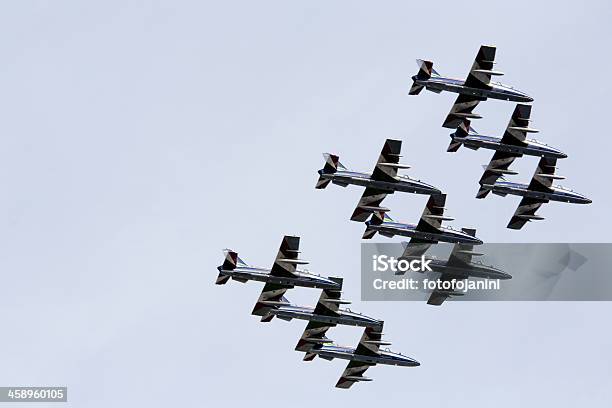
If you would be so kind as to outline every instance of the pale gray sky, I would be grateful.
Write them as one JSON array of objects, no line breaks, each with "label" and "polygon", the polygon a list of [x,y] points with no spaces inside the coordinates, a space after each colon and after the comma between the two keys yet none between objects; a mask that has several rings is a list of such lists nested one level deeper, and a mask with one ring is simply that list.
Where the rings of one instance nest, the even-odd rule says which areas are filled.
[{"label": "pale gray sky", "polygon": [[[606,242],[611,225],[609,183],[611,60],[609,49],[611,9],[609,2],[435,2],[150,2],[4,1],[0,14],[0,188],[0,269],[4,278],[0,294],[0,316],[4,326],[0,338],[0,385],[68,385],[71,407],[254,406],[365,406],[370,404],[486,407],[608,405],[612,373],[610,303],[450,303],[439,309],[416,303],[359,302],[359,247],[363,226],[347,220],[361,192],[357,188],[313,190],[323,151],[337,152],[348,166],[370,170],[386,137],[401,138],[409,174],[446,190],[454,227],[475,227],[486,242]],[[542,131],[538,137],[570,154],[558,164],[565,183],[593,199],[592,206],[549,204],[539,212],[548,219],[513,232],[504,227],[519,201],[517,197],[474,199],[481,167],[492,155],[487,151],[446,153],[449,131],[440,126],[455,97],[451,94],[407,96],[417,57],[432,59],[439,73],[465,77],[480,44],[496,44],[498,68],[505,72],[504,82],[534,95],[533,124]],[[392,347],[423,362],[418,368],[376,366],[367,373],[376,380],[345,391],[333,387],[346,361],[304,363],[293,349],[305,322],[263,324],[249,314],[262,285],[213,285],[223,247],[234,247],[248,263],[270,266],[283,234],[301,235],[303,256],[312,261],[311,270],[345,277],[345,297],[355,300],[353,309],[384,319]],[[491,99],[477,109],[485,118],[473,124],[479,131],[501,134],[515,105]],[[399,220],[416,221],[427,198],[396,193],[385,202]],[[342,328],[329,333],[345,344],[357,344],[360,329]],[[538,159],[524,157],[515,164],[523,180],[530,178]],[[292,290],[290,299],[314,304],[318,291]]]}]

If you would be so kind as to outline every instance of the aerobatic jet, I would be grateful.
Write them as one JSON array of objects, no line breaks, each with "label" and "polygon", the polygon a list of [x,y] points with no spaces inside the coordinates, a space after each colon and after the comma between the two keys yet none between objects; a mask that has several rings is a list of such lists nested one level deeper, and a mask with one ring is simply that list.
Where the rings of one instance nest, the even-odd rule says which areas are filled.
[{"label": "aerobatic jet", "polygon": [[328,153],[324,153],[325,163],[324,168],[318,171],[319,177],[316,186],[317,190],[325,188],[330,182],[345,187],[350,184],[367,187],[351,217],[353,221],[364,222],[374,211],[389,211],[379,205],[388,194],[392,194],[396,191],[420,194],[439,194],[440,190],[431,185],[404,175],[398,175],[398,170],[410,168],[410,166],[399,163],[401,144],[400,140],[387,139],[372,173],[350,171],[339,162],[339,157]]},{"label": "aerobatic jet", "polygon": [[433,62],[429,61],[417,60],[419,67],[419,72],[412,77],[413,81],[409,94],[414,95],[419,94],[423,88],[436,93],[447,91],[459,94],[449,114],[444,122],[443,127],[455,129],[464,119],[480,119],[480,115],[473,113],[473,109],[481,102],[489,98],[519,102],[532,102],[533,98],[524,93],[513,88],[491,80],[491,76],[502,76],[502,72],[494,70],[496,47],[483,45],[480,48],[466,80],[443,77],[433,69]]},{"label": "aerobatic jet", "polygon": [[[478,278],[507,280],[512,278],[512,276],[493,266],[473,261],[473,257],[481,256],[484,254],[474,251],[474,244],[458,243],[454,245],[448,259],[444,260],[434,258],[430,258],[429,267],[435,272],[441,273],[440,280],[444,282],[460,281],[471,277]],[[448,297],[455,296],[463,296],[464,292],[459,292],[440,290],[436,290],[431,293],[427,303],[431,305],[441,305]],[[408,260],[419,259],[421,252],[422,245],[418,243],[415,247],[411,244],[407,244],[404,253],[400,258]],[[475,237],[476,229],[461,228],[463,232]],[[398,275],[403,273],[398,271]],[[418,253],[420,254],[415,253],[415,248]]]},{"label": "aerobatic jet", "polygon": [[291,304],[285,297],[286,288],[279,288],[275,290],[268,291],[264,288],[252,312],[253,315],[261,316],[261,322],[269,322],[275,317],[288,321],[295,319],[307,320],[311,322],[324,323],[330,326],[340,325],[359,326],[365,327],[381,325],[381,321],[349,310],[340,308],[340,305],[352,303],[341,298],[342,278],[331,278],[331,279],[339,285],[339,289],[324,289],[315,307],[301,306]]},{"label": "aerobatic jet", "polygon": [[447,227],[442,227],[442,221],[449,220],[449,221],[454,219],[444,215],[446,196],[445,194],[438,194],[430,196],[418,224],[406,224],[393,221],[384,211],[374,213],[370,219],[366,223],[366,229],[362,239],[371,239],[377,232],[386,237],[392,237],[396,235],[411,237],[411,243],[435,243],[440,241],[454,243],[471,243],[477,245],[482,244],[481,240],[464,232]]},{"label": "aerobatic jet", "polygon": [[497,195],[504,196],[508,194],[521,196],[523,197],[518,207],[506,228],[515,229],[521,229],[527,222],[535,220],[542,220],[545,218],[535,214],[541,205],[550,201],[555,201],[580,204],[590,204],[592,201],[583,195],[557,185],[552,185],[553,181],[566,178],[555,174],[557,158],[542,157],[539,162],[536,170],[529,184],[525,184],[506,181],[496,181],[492,183],[481,181],[481,186],[477,198],[483,198],[490,191]]},{"label": "aerobatic jet", "polygon": [[377,327],[366,327],[357,347],[355,348],[336,345],[331,339],[326,337],[327,326],[319,324],[318,327],[307,328],[296,346],[296,350],[305,352],[304,361],[311,361],[317,356],[327,360],[340,359],[349,360],[348,364],[337,383],[335,387],[347,389],[357,382],[372,381],[372,379],[363,375],[369,367],[379,364],[414,367],[421,364],[417,361],[400,353],[391,352],[387,349],[381,350],[380,346],[390,345],[389,342],[382,341],[382,332],[383,324]]},{"label": "aerobatic jet", "polygon": [[270,270],[262,268],[249,266],[239,258],[237,253],[231,250],[225,250],[225,259],[223,264],[217,268],[219,273],[215,284],[225,284],[230,278],[239,282],[244,283],[250,280],[258,281],[266,283],[265,287],[272,287],[293,288],[294,286],[318,288],[323,289],[341,289],[341,285],[330,278],[323,277],[309,272],[297,269],[297,265],[304,265],[309,263],[304,260],[298,259],[300,238],[295,236],[285,236],[283,239],[274,263]]},{"label": "aerobatic jet", "polygon": [[565,158],[568,156],[559,150],[545,144],[534,139],[527,139],[527,133],[536,133],[540,131],[529,127],[531,109],[531,105],[518,104],[514,111],[503,135],[501,138],[480,134],[471,128],[469,120],[465,119],[454,132],[450,136],[452,140],[447,150],[449,152],[455,152],[463,145],[468,148],[475,150],[481,148],[497,151],[502,155],[497,158],[506,157],[519,157],[523,155],[556,158]]}]

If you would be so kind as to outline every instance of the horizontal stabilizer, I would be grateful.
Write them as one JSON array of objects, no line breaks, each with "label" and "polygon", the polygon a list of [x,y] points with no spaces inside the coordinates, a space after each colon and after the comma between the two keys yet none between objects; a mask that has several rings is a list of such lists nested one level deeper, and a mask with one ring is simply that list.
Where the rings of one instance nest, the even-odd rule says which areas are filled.
[{"label": "horizontal stabilizer", "polygon": [[219,274],[216,280],[216,284],[218,285],[222,285],[227,283],[230,278],[230,276],[229,275],[225,275]]},{"label": "horizontal stabilizer", "polygon": [[328,361],[332,361],[334,358],[334,357],[326,355],[319,355],[319,357],[324,359]]},{"label": "horizontal stabilizer", "polygon": [[274,315],[272,314],[264,314],[266,315],[262,316],[260,321],[263,322],[269,322],[273,319]]},{"label": "horizontal stabilizer", "polygon": [[303,359],[303,361],[311,361],[315,358],[317,354],[315,353],[305,353],[305,355]]},{"label": "horizontal stabilizer", "polygon": [[414,83],[411,87],[410,92],[409,90],[409,95],[418,95],[424,87],[425,86],[421,85]]},{"label": "horizontal stabilizer", "polygon": [[462,145],[462,143],[461,142],[457,142],[453,140],[451,140],[451,141],[448,148],[447,147],[447,152],[456,152]]},{"label": "horizontal stabilizer", "polygon": [[476,198],[479,199],[485,198],[489,193],[491,190],[490,191],[490,186],[486,187],[488,186],[481,185],[476,195]]},{"label": "horizontal stabilizer", "polygon": [[238,282],[243,283],[245,283],[249,280],[247,279],[234,276],[232,276],[232,279]]}]

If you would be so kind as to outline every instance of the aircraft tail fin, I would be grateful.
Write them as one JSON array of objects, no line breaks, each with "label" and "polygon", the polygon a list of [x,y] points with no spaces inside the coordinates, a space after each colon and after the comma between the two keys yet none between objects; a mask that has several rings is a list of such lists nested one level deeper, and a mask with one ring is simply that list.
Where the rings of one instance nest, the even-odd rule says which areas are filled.
[{"label": "aircraft tail fin", "polygon": [[[450,144],[446,150],[448,152],[456,152],[464,143],[455,138],[463,138],[467,137],[470,133],[479,134],[472,127],[470,122],[468,119],[464,119],[457,127],[457,128],[453,134],[452,132],[450,136],[452,140]],[[474,147],[468,146],[469,148],[477,150],[479,147]]]},{"label": "aircraft tail fin", "polygon": [[418,95],[424,87],[424,86],[416,83],[416,80],[426,80],[434,76],[439,76],[437,72],[433,68],[433,62],[418,59],[417,63],[419,66],[419,70],[417,74],[413,78],[413,84],[409,92],[410,95]]},{"label": "aircraft tail fin", "polygon": [[229,275],[223,273],[223,271],[232,271],[237,267],[248,266],[238,255],[235,251],[229,249],[225,249],[224,252],[225,257],[224,261],[222,265],[218,267],[219,273],[218,278],[217,276],[216,284],[225,284],[230,279]]},{"label": "aircraft tail fin", "polygon": [[392,221],[390,217],[386,213],[386,211],[375,211],[372,215],[369,221],[366,222],[366,228],[362,237],[362,239],[369,239],[373,238],[376,234],[377,230],[371,226],[381,225],[385,221]]},{"label": "aircraft tail fin", "polygon": [[319,170],[319,178],[315,188],[320,189],[324,189],[331,181],[330,179],[323,176],[325,174],[327,175],[336,173],[338,169],[346,169],[339,161],[339,156],[332,154],[328,153],[324,153],[323,156],[325,160],[325,164],[323,169]]}]

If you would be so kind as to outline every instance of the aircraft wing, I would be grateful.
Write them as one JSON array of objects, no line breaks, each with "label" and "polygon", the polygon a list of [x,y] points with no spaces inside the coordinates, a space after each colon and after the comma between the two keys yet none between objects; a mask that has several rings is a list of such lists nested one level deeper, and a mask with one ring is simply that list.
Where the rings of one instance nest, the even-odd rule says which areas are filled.
[{"label": "aircraft wing", "polygon": [[367,377],[363,376],[364,372],[371,366],[375,365],[374,363],[370,363],[355,361],[349,361],[348,365],[342,374],[336,385],[337,388],[342,388],[347,389],[357,382],[366,381],[372,381],[372,379]]},{"label": "aircraft wing", "polygon": [[465,119],[482,119],[480,115],[473,113],[474,108],[482,101],[486,100],[486,98],[471,95],[459,94],[453,105],[442,126],[446,128],[456,129]]},{"label": "aircraft wing", "polygon": [[306,264],[309,262],[298,259],[300,238],[295,236],[285,236],[283,239],[270,273],[271,275],[281,277],[295,277],[297,265]]},{"label": "aircraft wing", "polygon": [[[450,291],[434,290],[431,294],[426,304],[439,306],[448,298],[452,296],[460,296],[464,294]],[[442,274],[439,279],[444,282],[445,281],[451,281],[454,279],[463,281],[464,277],[450,274]]]},{"label": "aircraft wing", "polygon": [[403,259],[417,257],[421,257],[431,246],[433,242],[415,238],[411,238],[409,242],[404,243],[404,251],[400,259]]},{"label": "aircraft wing", "polygon": [[435,194],[430,196],[420,219],[416,227],[417,230],[427,232],[439,232],[443,220],[452,220],[452,218],[444,216],[444,207],[446,199],[446,194]]},{"label": "aircraft wing", "polygon": [[496,151],[493,156],[490,162],[487,166],[480,180],[479,179],[480,188],[475,198],[483,198],[487,196],[490,190],[491,189],[485,187],[485,185],[493,185],[501,177],[506,174],[512,175],[517,174],[515,171],[509,170],[509,167],[516,158],[521,156],[520,154],[508,152]]},{"label": "aircraft wing", "polygon": [[[376,357],[380,355],[379,349],[381,345],[389,345],[390,343],[382,341],[382,334],[383,322],[379,327],[366,327],[357,347],[354,352],[355,355],[368,356]],[[372,380],[362,375],[370,366],[375,365],[375,363],[365,363],[351,360],[336,385],[339,388],[350,388],[355,382],[364,381],[370,381]]]},{"label": "aircraft wing", "polygon": [[389,211],[387,208],[381,207],[381,203],[388,194],[393,193],[393,191],[384,190],[367,187],[364,192],[357,205],[350,219],[353,221],[365,222],[373,212]]},{"label": "aircraft wing", "polygon": [[355,350],[355,354],[363,355],[368,356],[379,356],[379,347],[382,345],[389,345],[390,343],[382,341],[382,334],[383,322],[379,327],[366,327],[361,338],[357,347]]},{"label": "aircraft wing", "polygon": [[399,140],[387,139],[383,147],[371,177],[373,180],[380,181],[385,181],[394,183],[398,181],[396,177],[399,169],[405,169],[410,167],[399,163],[402,142]]},{"label": "aircraft wing", "polygon": [[539,220],[543,219],[543,217],[535,215],[535,212],[539,209],[541,205],[549,201],[545,199],[539,199],[527,197],[523,197],[519,204],[517,209],[508,224],[506,228],[519,230],[528,222],[534,220]]},{"label": "aircraft wing", "polygon": [[[326,289],[322,291],[316,306],[315,305],[314,313],[319,315],[332,316],[338,316],[339,307],[343,304],[350,304],[350,302],[345,300],[341,299],[341,290],[337,289]],[[343,278],[330,277],[330,281],[331,280],[339,284],[339,288],[341,288],[343,283]]]},{"label": "aircraft wing", "polygon": [[[482,255],[477,253],[473,252],[474,245],[472,244],[459,243],[454,245],[450,255],[447,261],[447,265],[452,266],[458,266],[469,265],[472,261],[472,257],[475,256]],[[463,232],[475,237],[476,231],[475,229],[462,228]]]},{"label": "aircraft wing", "polygon": [[503,73],[494,70],[496,48],[492,46],[487,46],[483,45],[480,48],[466,80],[464,84],[466,87],[482,89],[491,89],[490,82],[492,76],[503,75]]},{"label": "aircraft wing", "polygon": [[527,189],[532,191],[551,192],[552,183],[556,179],[563,179],[564,177],[555,175],[557,159],[555,158],[550,158],[542,157],[539,162],[536,170]]},{"label": "aircraft wing", "polygon": [[531,111],[531,105],[517,104],[500,143],[508,145],[526,146],[525,140],[528,133],[537,133],[539,130],[529,128],[529,124]]}]

